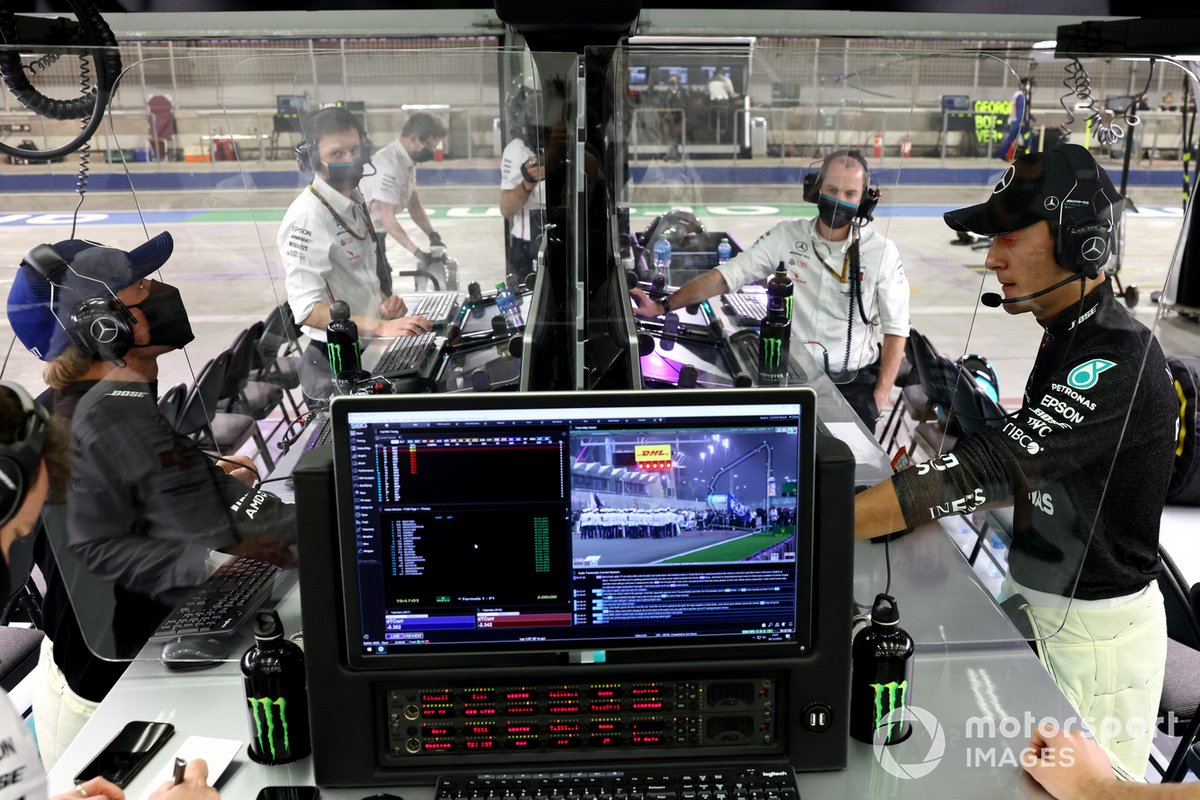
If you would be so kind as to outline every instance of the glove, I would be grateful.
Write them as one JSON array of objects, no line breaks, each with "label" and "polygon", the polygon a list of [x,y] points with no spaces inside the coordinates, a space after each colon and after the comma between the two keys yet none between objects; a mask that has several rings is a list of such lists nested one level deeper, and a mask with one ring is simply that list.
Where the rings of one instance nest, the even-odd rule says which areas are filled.
[{"label": "glove", "polygon": [[419,249],[414,252],[414,256],[417,261],[419,266],[422,267],[428,266],[432,262],[432,257],[430,253]]},{"label": "glove", "polygon": [[436,246],[445,247],[445,244],[438,232],[434,231],[429,233],[429,243],[431,247]]}]

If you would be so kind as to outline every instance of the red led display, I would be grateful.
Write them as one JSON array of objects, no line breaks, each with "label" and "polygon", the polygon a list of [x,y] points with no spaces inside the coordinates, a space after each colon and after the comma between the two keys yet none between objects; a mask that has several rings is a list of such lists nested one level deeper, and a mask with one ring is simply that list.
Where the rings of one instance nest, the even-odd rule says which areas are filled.
[{"label": "red led display", "polygon": [[581,726],[577,723],[552,723],[547,726],[547,730],[553,733],[574,733],[579,732]]},{"label": "red led display", "polygon": [[496,744],[494,740],[490,739],[484,739],[482,740],[467,740],[465,744],[467,750],[485,750],[494,749]]},{"label": "red led display", "polygon": [[505,710],[506,714],[511,715],[531,715],[536,713],[536,707],[532,705],[522,705],[520,706],[508,706]]},{"label": "red led display", "polygon": [[495,700],[496,694],[494,691],[471,691],[466,693],[465,698],[468,702],[491,702]]},{"label": "red led display", "polygon": [[661,701],[636,701],[631,704],[632,710],[662,710],[665,704]]},{"label": "red led display", "polygon": [[422,735],[426,737],[437,737],[452,736],[454,733],[454,729],[452,726],[438,725],[422,725]]},{"label": "red led display", "polygon": [[581,709],[579,705],[575,704],[569,704],[565,705],[549,705],[547,711],[551,714],[579,714]]},{"label": "red led display", "polygon": [[421,693],[421,702],[426,703],[448,703],[452,701],[452,696],[450,692],[441,692],[437,693]]},{"label": "red led display", "polygon": [[427,741],[423,743],[423,749],[427,751],[445,751],[453,749],[453,742],[445,741]]},{"label": "red led display", "polygon": [[463,716],[492,716],[496,715],[497,711],[494,707],[467,707],[463,709]]},{"label": "red led display", "polygon": [[451,715],[452,707],[448,706],[427,706],[422,709],[422,716],[428,718],[444,718]]},{"label": "red led display", "polygon": [[619,702],[595,702],[590,704],[590,711],[593,713],[613,713],[620,712],[623,705]]}]

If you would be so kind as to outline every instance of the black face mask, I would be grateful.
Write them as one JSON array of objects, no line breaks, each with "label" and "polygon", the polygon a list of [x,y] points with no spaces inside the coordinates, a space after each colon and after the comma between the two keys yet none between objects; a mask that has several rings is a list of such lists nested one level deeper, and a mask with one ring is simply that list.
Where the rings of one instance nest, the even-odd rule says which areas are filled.
[{"label": "black face mask", "polygon": [[821,193],[818,200],[818,213],[821,220],[828,227],[835,230],[849,225],[857,211],[858,206],[840,201]]},{"label": "black face mask", "polygon": [[366,160],[362,158],[347,162],[322,163],[327,172],[326,181],[336,189],[354,189],[363,177]]},{"label": "black face mask", "polygon": [[426,163],[434,158],[434,147],[426,147],[424,148],[410,153],[410,159],[415,163]]},{"label": "black face mask", "polygon": [[146,317],[150,332],[150,339],[147,346],[158,345],[180,349],[192,342],[195,337],[178,289],[172,286],[152,281],[146,299],[130,308],[139,308]]}]

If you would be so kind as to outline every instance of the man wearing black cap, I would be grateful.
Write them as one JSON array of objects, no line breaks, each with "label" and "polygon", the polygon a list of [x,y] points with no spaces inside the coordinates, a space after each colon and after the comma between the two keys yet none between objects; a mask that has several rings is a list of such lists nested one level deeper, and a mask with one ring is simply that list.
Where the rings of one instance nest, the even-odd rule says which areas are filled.
[{"label": "man wearing black cap", "polygon": [[[269,526],[260,514],[252,521],[237,512],[248,487],[228,472],[253,480],[245,459],[234,457],[217,465],[190,439],[175,432],[157,408],[158,356],[189,344],[194,339],[178,289],[147,277],[164,264],[174,250],[170,234],[163,233],[129,253],[78,239],[35,247],[18,268],[8,299],[8,317],[13,330],[27,349],[48,365],[43,374],[53,391],[42,401],[70,423],[75,444],[75,468],[69,496],[66,531],[48,531],[61,546],[65,543],[93,575],[114,585],[126,649],[139,646],[173,605],[208,576],[215,550],[289,564],[293,559],[282,539],[293,528],[290,507],[278,508]],[[51,671],[35,703],[44,758],[52,763],[125,668],[92,656],[87,633],[80,631],[54,556],[43,536],[39,560],[49,584],[44,612],[54,657],[41,659]]]},{"label": "man wearing black cap", "polygon": [[966,436],[941,457],[911,467],[856,497],[856,537],[866,538],[912,527],[948,514],[967,513],[988,503],[1014,505],[1013,536],[1004,596],[1020,595],[1042,659],[1118,765],[1134,776],[1145,772],[1161,690],[1166,641],[1163,600],[1156,586],[1158,530],[1177,437],[1178,406],[1163,354],[1153,335],[1118,303],[1102,268],[1111,250],[1112,232],[1123,201],[1107,176],[1083,147],[1068,144],[1048,153],[1024,155],[1009,166],[986,203],[945,214],[949,226],[993,237],[985,265],[998,276],[1003,295],[984,295],[983,302],[1013,315],[1030,312],[1045,331],[1019,411],[996,418],[983,432]]}]

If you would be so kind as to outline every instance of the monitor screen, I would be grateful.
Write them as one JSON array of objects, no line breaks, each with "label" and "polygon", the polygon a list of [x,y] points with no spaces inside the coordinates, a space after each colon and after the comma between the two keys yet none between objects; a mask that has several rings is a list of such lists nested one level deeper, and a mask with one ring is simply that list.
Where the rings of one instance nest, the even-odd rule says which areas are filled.
[{"label": "monitor screen", "polygon": [[658,72],[658,83],[665,84],[670,76],[675,76],[679,81],[682,86],[688,84],[688,76],[689,72],[688,67],[682,66],[661,66],[657,68]]},{"label": "monitor screen", "polygon": [[279,95],[277,98],[277,114],[281,116],[294,117],[301,115],[307,110],[307,97],[300,95]]},{"label": "monitor screen", "polygon": [[639,66],[629,66],[628,68],[630,85],[643,85],[647,84],[648,67],[644,65]]},{"label": "monitor screen", "polygon": [[793,487],[811,486],[815,419],[812,393],[804,388],[758,392],[656,392],[653,407],[631,392],[336,399],[333,408],[344,597],[351,664],[370,667],[415,654],[613,652],[730,645],[761,656],[763,647],[803,654],[809,645],[812,494]]}]

